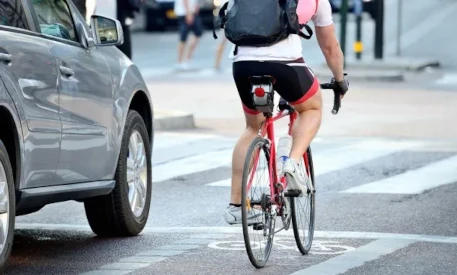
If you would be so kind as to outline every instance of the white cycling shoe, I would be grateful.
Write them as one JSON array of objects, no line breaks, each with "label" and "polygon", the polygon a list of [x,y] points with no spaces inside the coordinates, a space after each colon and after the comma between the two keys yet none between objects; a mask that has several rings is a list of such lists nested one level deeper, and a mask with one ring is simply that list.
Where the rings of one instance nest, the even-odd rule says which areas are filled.
[{"label": "white cycling shoe", "polygon": [[287,179],[287,190],[300,190],[303,195],[307,194],[309,188],[312,192],[312,187],[310,185],[308,177],[305,173],[305,167],[298,163],[294,159],[289,158],[288,157],[284,163],[282,173]]},{"label": "white cycling shoe", "polygon": [[[242,216],[241,207],[233,206],[234,205],[229,205],[226,210],[225,215],[226,222],[231,225],[237,224],[241,224],[242,222]],[[248,213],[248,219],[247,217],[248,225],[251,225],[257,222],[262,222],[263,220],[261,216],[263,213],[262,211],[257,209],[251,208],[251,209]]]}]

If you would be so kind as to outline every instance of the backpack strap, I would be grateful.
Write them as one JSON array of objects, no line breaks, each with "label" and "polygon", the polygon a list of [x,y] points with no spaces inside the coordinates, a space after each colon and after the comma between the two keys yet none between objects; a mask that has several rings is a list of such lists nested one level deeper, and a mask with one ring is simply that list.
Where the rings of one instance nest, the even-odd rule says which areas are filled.
[{"label": "backpack strap", "polygon": [[308,40],[312,37],[313,33],[312,29],[306,24],[301,24],[300,27],[300,29],[304,27],[309,35],[304,34],[301,30],[299,33],[300,37],[301,37]]},{"label": "backpack strap", "polygon": [[227,9],[228,5],[228,1],[220,8],[217,19],[214,21],[213,28],[213,38],[216,39],[218,38],[215,31],[216,27],[217,26],[221,28],[224,28],[226,21],[226,15],[225,13]]}]

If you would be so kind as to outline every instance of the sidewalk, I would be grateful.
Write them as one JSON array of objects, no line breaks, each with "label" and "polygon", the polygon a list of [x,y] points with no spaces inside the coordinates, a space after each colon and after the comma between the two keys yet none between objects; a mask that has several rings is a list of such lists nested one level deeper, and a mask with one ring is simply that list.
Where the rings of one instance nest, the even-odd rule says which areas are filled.
[{"label": "sidewalk", "polygon": [[[375,136],[407,138],[434,138],[453,139],[457,138],[457,127],[453,127],[457,113],[457,94],[448,92],[407,89],[384,89],[368,88],[357,84],[353,84],[343,103],[338,115],[332,115],[331,111],[333,100],[333,93],[327,90],[323,91],[324,106],[323,111],[323,119],[319,135],[324,136]],[[197,82],[187,83],[181,82],[175,83],[169,82],[155,83],[148,86],[156,109],[177,110],[194,116],[196,127],[228,133],[240,133],[244,128],[244,119],[242,110],[235,87],[234,83],[225,81],[218,83],[201,83]],[[285,119],[279,126],[287,127],[287,123]]]}]

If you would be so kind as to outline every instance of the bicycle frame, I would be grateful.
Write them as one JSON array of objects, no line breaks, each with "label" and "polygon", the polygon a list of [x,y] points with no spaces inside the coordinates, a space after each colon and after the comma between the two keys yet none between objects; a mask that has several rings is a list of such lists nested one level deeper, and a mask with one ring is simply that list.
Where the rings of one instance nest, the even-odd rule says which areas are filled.
[{"label": "bicycle frame", "polygon": [[[289,110],[282,110],[274,116],[270,114],[265,114],[266,118],[261,127],[259,131],[259,135],[264,138],[266,134],[269,141],[269,169],[270,191],[270,199],[271,203],[276,205],[280,208],[282,207],[282,203],[279,199],[279,193],[287,188],[287,183],[284,178],[279,179],[276,170],[276,149],[274,133],[274,122],[286,116],[289,116],[289,121],[288,134],[291,135],[293,125],[298,115],[296,111],[289,113]],[[306,168],[308,175],[310,174],[309,167],[308,156],[306,151],[303,156]],[[256,169],[260,154],[260,150],[256,155],[254,159],[254,163],[252,169]],[[247,188],[250,189],[255,172],[250,175],[250,176]],[[280,188],[282,190],[277,190]]]}]

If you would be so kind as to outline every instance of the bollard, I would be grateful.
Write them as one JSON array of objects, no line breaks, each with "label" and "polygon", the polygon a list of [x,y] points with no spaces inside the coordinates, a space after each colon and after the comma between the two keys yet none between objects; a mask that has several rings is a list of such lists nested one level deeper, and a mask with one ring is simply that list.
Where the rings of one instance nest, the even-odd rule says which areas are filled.
[{"label": "bollard", "polygon": [[348,4],[348,0],[342,0],[342,3],[340,8],[341,20],[341,29],[340,36],[341,34],[340,41],[341,49],[344,57],[343,64],[345,69],[346,65],[345,59],[346,39],[346,26],[347,20]]},{"label": "bollard", "polygon": [[375,40],[374,49],[375,59],[383,59],[384,36],[384,0],[376,0],[377,2],[377,14],[375,22]]},{"label": "bollard", "polygon": [[356,17],[356,35],[353,49],[356,55],[356,59],[360,61],[362,54],[363,50],[362,33],[362,23],[363,5],[362,0],[355,0],[354,3],[354,13]]}]

